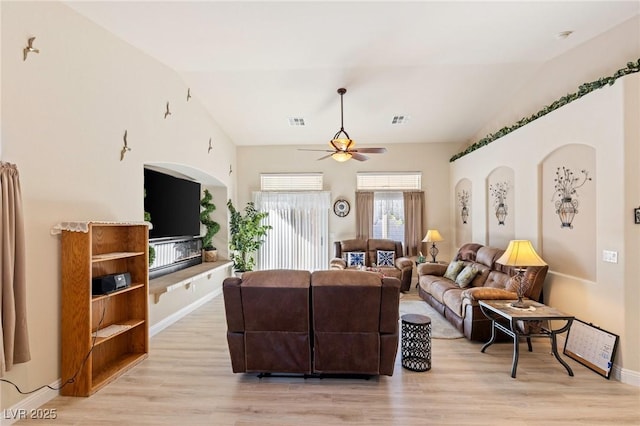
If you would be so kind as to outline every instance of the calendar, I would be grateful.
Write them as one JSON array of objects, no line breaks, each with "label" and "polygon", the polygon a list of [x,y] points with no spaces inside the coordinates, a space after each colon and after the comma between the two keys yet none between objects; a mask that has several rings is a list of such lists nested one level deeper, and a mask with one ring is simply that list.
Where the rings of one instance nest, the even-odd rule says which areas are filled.
[{"label": "calendar", "polygon": [[563,353],[567,356],[586,366],[609,380],[619,336],[604,330],[589,323],[576,319],[572,323],[566,339]]}]

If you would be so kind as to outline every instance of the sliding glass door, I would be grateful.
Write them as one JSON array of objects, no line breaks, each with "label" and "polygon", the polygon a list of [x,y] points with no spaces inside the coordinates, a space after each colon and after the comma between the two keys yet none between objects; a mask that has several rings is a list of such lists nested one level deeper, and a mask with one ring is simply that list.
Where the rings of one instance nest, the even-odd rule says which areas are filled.
[{"label": "sliding glass door", "polygon": [[266,223],[272,226],[257,256],[257,270],[274,269],[295,269],[312,271],[317,270],[327,269],[329,260],[328,241],[328,223],[330,204],[330,193],[323,191],[311,192],[254,192],[254,200],[257,210],[269,212]]}]

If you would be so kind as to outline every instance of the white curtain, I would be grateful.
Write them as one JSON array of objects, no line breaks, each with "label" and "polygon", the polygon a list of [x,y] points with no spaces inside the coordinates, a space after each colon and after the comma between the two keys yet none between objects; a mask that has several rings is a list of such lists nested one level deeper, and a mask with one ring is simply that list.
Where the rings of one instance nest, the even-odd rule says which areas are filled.
[{"label": "white curtain", "polygon": [[312,271],[326,269],[328,265],[328,221],[330,205],[330,193],[325,191],[312,192],[254,192],[255,207],[260,211],[265,211],[270,213],[265,222],[273,227],[267,234],[265,242],[259,251],[257,257],[257,270],[274,269],[295,269]]}]

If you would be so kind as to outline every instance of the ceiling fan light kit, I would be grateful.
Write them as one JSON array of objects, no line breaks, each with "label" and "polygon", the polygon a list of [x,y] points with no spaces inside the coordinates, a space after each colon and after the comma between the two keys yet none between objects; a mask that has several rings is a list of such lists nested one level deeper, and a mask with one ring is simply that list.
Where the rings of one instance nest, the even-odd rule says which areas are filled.
[{"label": "ceiling fan light kit", "polygon": [[299,149],[299,150],[312,151],[322,151],[331,153],[318,159],[321,160],[330,157],[339,162],[345,162],[352,158],[359,161],[365,161],[369,158],[361,153],[382,153],[386,152],[386,148],[366,148],[354,149],[355,143],[344,129],[343,118],[343,96],[346,92],[346,88],[340,88],[336,91],[340,95],[341,115],[341,126],[340,128],[329,142],[329,146],[333,149],[329,150]]}]

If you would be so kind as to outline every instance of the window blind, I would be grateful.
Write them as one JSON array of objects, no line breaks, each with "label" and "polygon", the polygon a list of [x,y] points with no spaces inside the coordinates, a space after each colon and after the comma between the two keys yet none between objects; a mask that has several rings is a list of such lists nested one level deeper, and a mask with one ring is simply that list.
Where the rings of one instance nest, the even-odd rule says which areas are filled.
[{"label": "window blind", "polygon": [[384,191],[391,190],[396,191],[417,190],[421,190],[421,172],[359,172],[357,175],[357,190],[364,191]]},{"label": "window blind", "polygon": [[321,191],[323,186],[323,173],[265,173],[260,175],[261,181],[261,191]]}]

